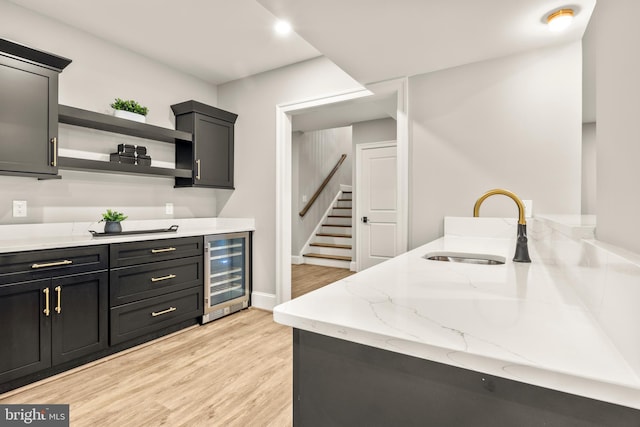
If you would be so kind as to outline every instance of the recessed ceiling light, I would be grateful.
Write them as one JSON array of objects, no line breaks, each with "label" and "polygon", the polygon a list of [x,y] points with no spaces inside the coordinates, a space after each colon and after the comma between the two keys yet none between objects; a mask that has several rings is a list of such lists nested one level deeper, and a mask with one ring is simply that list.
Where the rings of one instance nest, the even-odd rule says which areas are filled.
[{"label": "recessed ceiling light", "polygon": [[277,33],[283,35],[290,33],[292,29],[290,24],[286,21],[281,20],[276,23],[274,28]]},{"label": "recessed ceiling light", "polygon": [[569,8],[564,8],[556,11],[552,13],[547,17],[547,21],[548,27],[550,31],[557,32],[562,31],[569,27],[573,20],[574,14],[574,10]]}]

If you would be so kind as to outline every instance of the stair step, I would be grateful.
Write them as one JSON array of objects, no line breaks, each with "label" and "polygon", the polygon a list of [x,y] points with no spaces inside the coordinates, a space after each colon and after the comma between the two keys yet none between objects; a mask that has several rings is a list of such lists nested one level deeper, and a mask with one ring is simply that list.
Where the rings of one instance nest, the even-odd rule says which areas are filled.
[{"label": "stair step", "polygon": [[350,215],[328,215],[329,218],[352,218],[352,216]]},{"label": "stair step", "polygon": [[339,207],[335,206],[337,207],[333,207],[333,209],[352,209],[352,207]]},{"label": "stair step", "polygon": [[316,233],[316,236],[327,237],[337,237],[348,238],[352,238],[352,235],[350,234],[329,233],[328,233]]},{"label": "stair step", "polygon": [[318,258],[345,261],[351,261],[352,259],[351,257],[347,256],[328,255],[312,253],[307,253],[309,254],[303,254],[304,257]]},{"label": "stair step", "polygon": [[343,194],[352,194],[352,191],[342,191]]},{"label": "stair step", "polygon": [[350,202],[354,201],[351,199],[341,198],[336,200],[339,202],[343,201],[346,202]]},{"label": "stair step", "polygon": [[327,227],[346,227],[350,228],[352,227],[351,225],[337,224],[322,224],[322,226]]},{"label": "stair step", "polygon": [[326,243],[311,243],[310,246],[323,247],[327,248],[346,249],[352,249],[351,245],[334,244]]}]

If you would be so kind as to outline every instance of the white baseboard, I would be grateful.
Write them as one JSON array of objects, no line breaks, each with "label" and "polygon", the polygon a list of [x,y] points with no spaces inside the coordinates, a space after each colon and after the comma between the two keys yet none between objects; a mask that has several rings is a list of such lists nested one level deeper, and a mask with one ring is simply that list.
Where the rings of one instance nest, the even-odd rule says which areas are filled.
[{"label": "white baseboard", "polygon": [[269,311],[273,311],[273,309],[276,305],[276,295],[267,293],[254,291],[251,295],[251,300],[252,306],[261,309]]},{"label": "white baseboard", "polygon": [[292,254],[291,259],[291,264],[293,265],[297,265],[304,264],[304,258],[301,256],[293,256]]}]

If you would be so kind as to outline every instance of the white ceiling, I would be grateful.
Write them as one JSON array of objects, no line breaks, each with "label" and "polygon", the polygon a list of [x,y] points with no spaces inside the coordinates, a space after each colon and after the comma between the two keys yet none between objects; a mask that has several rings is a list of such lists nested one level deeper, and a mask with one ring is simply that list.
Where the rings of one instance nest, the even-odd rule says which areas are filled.
[{"label": "white ceiling", "polygon": [[[295,31],[360,83],[369,83],[434,71],[551,45],[565,43],[581,39],[597,0],[542,0],[320,0],[257,0],[277,16],[290,21]],[[573,25],[564,33],[550,33],[543,20],[550,12],[569,5],[577,12]]]},{"label": "white ceiling", "polygon": [[285,37],[275,34],[273,28],[278,19],[254,0],[116,0],[100,1],[78,0],[10,0],[11,2],[92,34],[102,39],[125,48],[214,84],[219,84],[322,55],[295,33]]},{"label": "white ceiling", "polygon": [[[167,0],[111,0],[104,2],[81,0],[8,0],[16,4],[85,31],[105,40],[214,84],[219,84],[319,56],[324,55],[362,84],[415,75],[556,44],[560,44],[581,39],[597,0],[506,0]],[[389,112],[396,99],[382,95],[306,112],[294,117],[294,130],[308,130],[347,125],[354,122],[392,116]],[[569,30],[561,34],[549,32],[543,21],[549,12],[567,5],[577,11],[575,22]],[[287,37],[277,36],[273,30],[277,17],[289,20],[296,31]]]}]

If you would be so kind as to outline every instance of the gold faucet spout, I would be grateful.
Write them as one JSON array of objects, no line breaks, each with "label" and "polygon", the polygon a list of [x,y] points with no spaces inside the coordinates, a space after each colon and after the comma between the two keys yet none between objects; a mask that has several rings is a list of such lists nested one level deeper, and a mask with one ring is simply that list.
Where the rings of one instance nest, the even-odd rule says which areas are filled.
[{"label": "gold faucet spout", "polygon": [[473,216],[478,218],[480,207],[484,200],[491,196],[496,195],[504,195],[511,198],[518,206],[518,211],[519,215],[518,224],[526,225],[525,212],[525,208],[524,204],[518,196],[512,192],[508,190],[502,189],[494,189],[488,191],[479,198],[476,202],[474,206],[474,211]]}]

